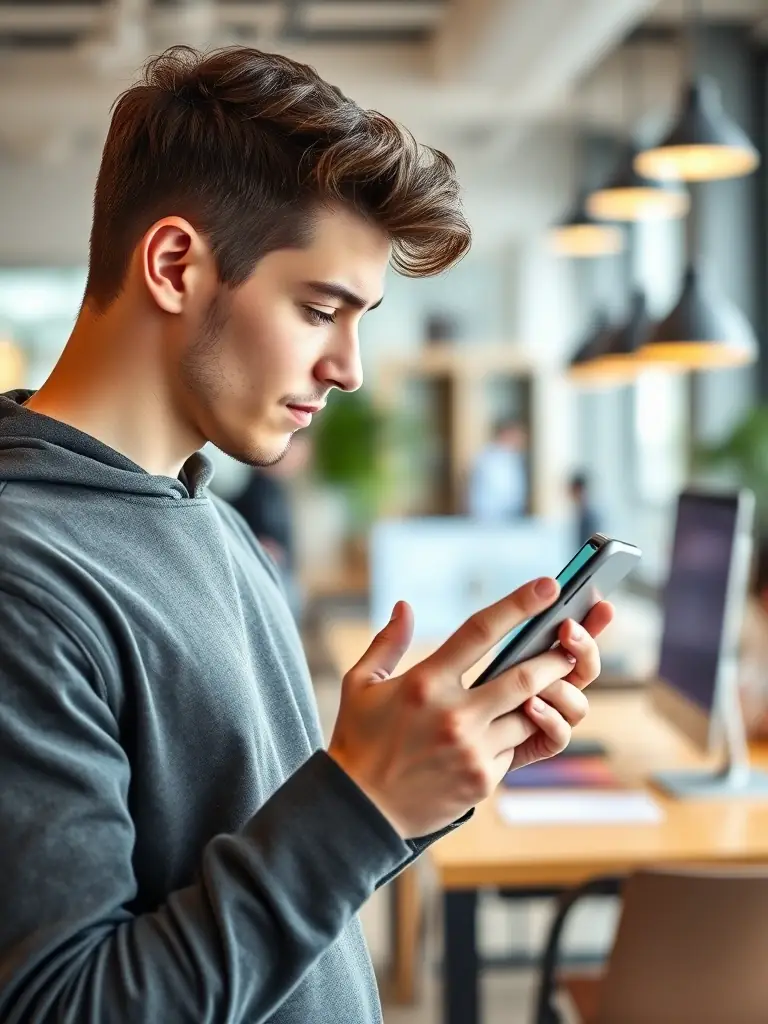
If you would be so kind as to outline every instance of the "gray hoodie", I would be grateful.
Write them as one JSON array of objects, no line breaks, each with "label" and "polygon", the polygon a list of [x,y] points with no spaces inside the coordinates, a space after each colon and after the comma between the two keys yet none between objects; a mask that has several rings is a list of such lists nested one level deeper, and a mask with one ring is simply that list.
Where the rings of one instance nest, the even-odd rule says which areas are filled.
[{"label": "gray hoodie", "polygon": [[305,658],[273,566],[234,510],[208,492],[211,466],[199,453],[188,460],[179,479],[152,476],[117,452],[67,425],[21,407],[29,391],[0,396],[0,1020],[5,1024],[368,1024],[381,1021],[377,988],[356,912],[378,885],[404,867],[433,837],[406,844],[347,775],[325,754]]}]

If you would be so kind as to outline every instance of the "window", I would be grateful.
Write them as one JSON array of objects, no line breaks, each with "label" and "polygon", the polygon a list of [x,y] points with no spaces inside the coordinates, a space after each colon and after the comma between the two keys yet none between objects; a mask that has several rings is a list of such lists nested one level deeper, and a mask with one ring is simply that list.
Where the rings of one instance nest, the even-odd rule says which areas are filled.
[{"label": "window", "polygon": [[636,382],[633,429],[635,446],[637,494],[641,502],[656,506],[667,505],[674,500],[686,481],[688,474],[688,376],[661,371],[650,371],[639,376]]},{"label": "window", "polygon": [[[82,299],[86,275],[85,268],[0,268],[0,338],[12,343],[23,354],[25,367],[22,379],[14,382],[12,386],[36,388],[42,384],[63,349],[76,318]],[[8,366],[0,363],[0,377],[4,378],[0,386],[7,386]]]}]

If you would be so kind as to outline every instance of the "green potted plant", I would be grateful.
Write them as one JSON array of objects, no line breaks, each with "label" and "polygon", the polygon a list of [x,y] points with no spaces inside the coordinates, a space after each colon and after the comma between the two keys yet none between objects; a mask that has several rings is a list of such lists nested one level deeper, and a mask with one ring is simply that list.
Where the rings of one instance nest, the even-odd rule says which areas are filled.
[{"label": "green potted plant", "polygon": [[387,423],[386,417],[362,391],[349,394],[331,393],[327,408],[318,419],[313,431],[315,472],[320,481],[342,493],[346,501],[351,532],[357,535],[364,534],[377,514],[387,481],[385,450]]},{"label": "green potted plant", "polygon": [[698,475],[715,475],[718,480],[729,485],[747,487],[754,492],[756,499],[756,529],[761,537],[768,536],[768,404],[752,407],[725,439],[717,444],[703,447],[696,453],[695,466]]}]

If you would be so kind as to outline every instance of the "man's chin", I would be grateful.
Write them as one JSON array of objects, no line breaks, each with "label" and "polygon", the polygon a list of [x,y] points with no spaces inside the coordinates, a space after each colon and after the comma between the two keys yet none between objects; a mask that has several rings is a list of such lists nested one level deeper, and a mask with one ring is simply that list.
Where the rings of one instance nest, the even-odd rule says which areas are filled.
[{"label": "man's chin", "polygon": [[246,447],[233,444],[225,446],[221,446],[221,450],[239,463],[255,468],[263,468],[272,466],[280,462],[290,447],[292,437],[290,433],[276,437],[272,436],[268,439],[260,439],[250,444]]}]

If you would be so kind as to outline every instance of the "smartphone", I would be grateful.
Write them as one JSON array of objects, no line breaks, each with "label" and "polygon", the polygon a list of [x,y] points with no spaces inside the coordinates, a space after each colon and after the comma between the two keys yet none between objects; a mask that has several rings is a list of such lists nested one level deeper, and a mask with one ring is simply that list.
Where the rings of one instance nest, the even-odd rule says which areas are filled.
[{"label": "smartphone", "polygon": [[505,639],[501,651],[473,683],[472,687],[480,685],[519,663],[547,651],[557,643],[559,627],[569,618],[582,623],[592,607],[610,593],[637,565],[641,557],[640,549],[633,545],[595,533],[556,577],[561,587],[560,594],[552,606],[518,626]]}]

